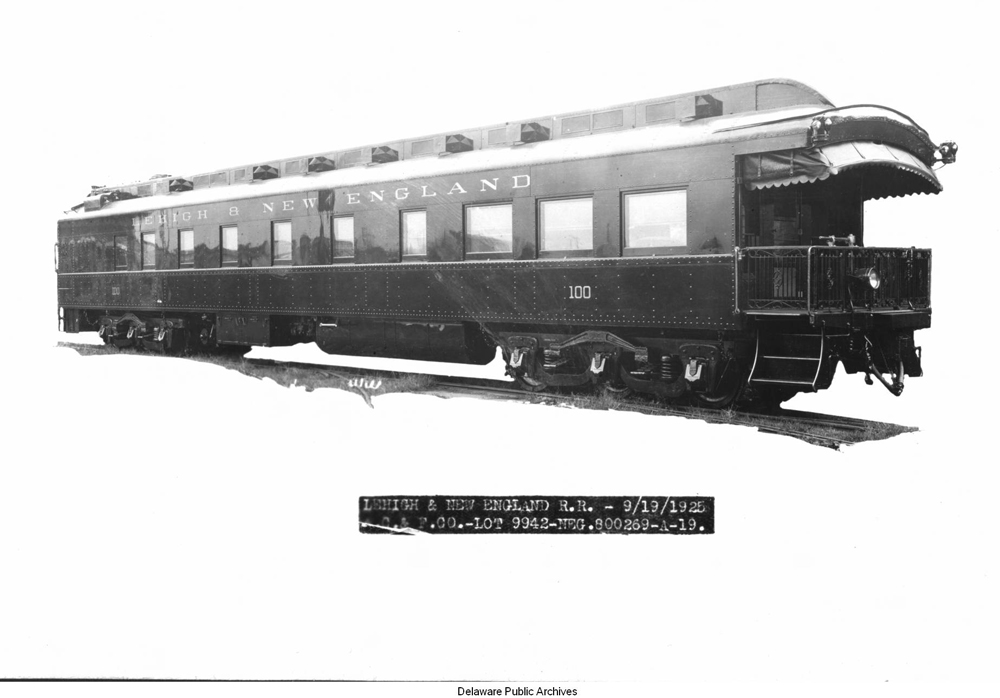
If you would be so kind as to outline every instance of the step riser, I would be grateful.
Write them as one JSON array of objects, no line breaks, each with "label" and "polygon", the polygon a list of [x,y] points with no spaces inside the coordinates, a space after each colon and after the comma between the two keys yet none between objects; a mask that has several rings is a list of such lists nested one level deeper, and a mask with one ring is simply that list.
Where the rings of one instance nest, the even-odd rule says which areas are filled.
[{"label": "step riser", "polygon": [[795,386],[813,388],[821,366],[824,344],[822,335],[781,334],[761,337],[758,344],[755,366],[749,383]]}]

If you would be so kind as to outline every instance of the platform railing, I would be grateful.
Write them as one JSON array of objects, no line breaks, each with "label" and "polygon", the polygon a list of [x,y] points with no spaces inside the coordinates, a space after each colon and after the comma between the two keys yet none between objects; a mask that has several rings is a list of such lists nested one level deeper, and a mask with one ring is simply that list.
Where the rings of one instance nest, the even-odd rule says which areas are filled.
[{"label": "platform railing", "polygon": [[[929,308],[930,304],[931,251],[926,249],[810,246],[806,247],[756,247],[739,249],[737,257],[738,306],[739,310],[782,313],[841,312],[854,309],[897,310]],[[880,281],[878,289],[872,289],[862,277],[865,271],[874,268]]]}]

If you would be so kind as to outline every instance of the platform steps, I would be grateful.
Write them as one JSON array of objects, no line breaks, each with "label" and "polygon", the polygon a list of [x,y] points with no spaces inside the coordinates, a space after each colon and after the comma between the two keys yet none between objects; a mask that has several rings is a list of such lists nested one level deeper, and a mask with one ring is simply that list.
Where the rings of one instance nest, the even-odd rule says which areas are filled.
[{"label": "platform steps", "polygon": [[823,334],[807,334],[781,333],[761,335],[758,331],[756,354],[749,381],[751,384],[795,387],[802,389],[815,390],[824,354],[825,338]]}]

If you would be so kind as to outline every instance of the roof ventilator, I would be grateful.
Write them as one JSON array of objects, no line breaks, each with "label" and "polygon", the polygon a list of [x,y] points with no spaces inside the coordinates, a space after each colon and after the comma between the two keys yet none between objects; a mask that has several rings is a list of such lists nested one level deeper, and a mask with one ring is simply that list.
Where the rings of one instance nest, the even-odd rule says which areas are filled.
[{"label": "roof ventilator", "polygon": [[520,140],[525,143],[545,141],[550,139],[550,129],[537,122],[527,122],[521,124],[520,132],[521,136]]},{"label": "roof ventilator", "polygon": [[473,140],[463,134],[451,134],[446,137],[445,146],[445,151],[449,153],[455,153],[471,151],[475,148]]},{"label": "roof ventilator", "polygon": [[723,102],[708,94],[695,96],[695,118],[698,119],[719,116],[723,114]]},{"label": "roof ventilator", "polygon": [[174,178],[169,180],[169,193],[176,193],[190,191],[193,189],[193,182],[190,180],[182,178]]},{"label": "roof ventilator", "polygon": [[371,158],[371,162],[381,164],[398,161],[399,159],[397,150],[387,146],[372,147]]},{"label": "roof ventilator", "polygon": [[272,179],[281,177],[277,168],[271,165],[263,164],[265,165],[258,165],[253,168],[252,181],[260,181]]},{"label": "roof ventilator", "polygon": [[676,112],[675,117],[683,122],[687,122],[722,115],[723,111],[723,102],[709,94],[684,97],[676,101]]},{"label": "roof ventilator", "polygon": [[125,200],[138,198],[129,191],[115,190],[106,191],[101,187],[92,187],[91,194],[80,204],[72,208],[72,210],[80,210],[81,207],[86,212],[99,210],[109,203],[121,200]]},{"label": "roof ventilator", "polygon": [[316,173],[330,171],[335,169],[335,164],[332,159],[322,156],[309,158],[307,169],[309,173]]}]

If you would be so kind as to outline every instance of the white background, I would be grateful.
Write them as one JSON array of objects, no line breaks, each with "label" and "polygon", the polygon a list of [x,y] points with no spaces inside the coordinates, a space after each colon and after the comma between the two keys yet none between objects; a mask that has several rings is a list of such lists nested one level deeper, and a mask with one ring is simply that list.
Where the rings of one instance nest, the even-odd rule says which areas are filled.
[{"label": "white background", "polygon": [[[775,682],[782,685],[857,682],[850,691],[911,682],[997,682],[996,426],[996,104],[989,19],[954,3],[883,10],[873,3],[713,4],[545,3],[168,3],[20,6],[8,12],[3,31],[5,244],[4,457],[0,482],[0,676],[585,681]],[[82,358],[55,345],[54,221],[95,185],[129,182],[162,172],[186,175],[242,164],[660,96],[775,76],[805,81],[837,104],[881,103],[908,113],[936,139],[959,142],[959,162],[939,172],[945,193],[868,203],[865,240],[870,244],[933,247],[934,325],[919,333],[926,377],[910,380],[901,399],[840,374],[831,391],[797,398],[791,406],[918,425],[921,432],[835,452],[748,430],[674,419],[404,395],[377,397],[373,411],[350,393],[280,388],[208,365],[131,356]],[[371,537],[356,532],[357,496],[389,492],[432,494],[702,494],[717,497],[717,533],[710,537]],[[591,696],[609,684],[584,684]]]}]

